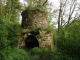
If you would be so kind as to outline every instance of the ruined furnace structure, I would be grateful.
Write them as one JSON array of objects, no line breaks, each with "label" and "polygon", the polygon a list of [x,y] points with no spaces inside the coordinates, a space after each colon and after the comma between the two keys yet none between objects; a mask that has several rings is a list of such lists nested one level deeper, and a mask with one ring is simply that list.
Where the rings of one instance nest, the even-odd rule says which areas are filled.
[{"label": "ruined furnace structure", "polygon": [[[52,42],[53,40],[52,39],[54,38],[51,37],[51,33],[46,30],[48,27],[48,16],[46,12],[44,12],[36,10],[26,10],[24,11],[23,11],[21,15],[22,15],[22,21],[21,26],[23,29],[22,34],[22,38],[19,39],[18,48],[22,46],[24,46],[26,48],[31,48],[36,47],[43,48],[47,48],[52,49],[52,44],[53,46]],[[40,28],[43,28],[41,31]]]}]

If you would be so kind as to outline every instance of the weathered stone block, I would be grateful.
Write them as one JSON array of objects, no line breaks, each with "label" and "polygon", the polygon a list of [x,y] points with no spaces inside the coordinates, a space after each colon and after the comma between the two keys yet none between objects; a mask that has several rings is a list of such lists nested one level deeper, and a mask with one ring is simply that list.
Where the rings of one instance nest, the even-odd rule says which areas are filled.
[{"label": "weathered stone block", "polygon": [[[39,47],[42,48],[43,47],[43,48],[49,48],[50,49],[51,48],[52,49],[52,39],[51,39],[51,33],[49,33],[49,32],[45,31],[46,28],[48,28],[48,21],[47,18],[48,18],[48,16],[47,13],[41,12],[40,11],[35,11],[35,10],[26,10],[22,12],[22,24],[21,25],[23,29],[23,31],[22,31],[22,36],[21,36],[22,38],[21,39],[18,39],[19,42],[18,42],[18,49],[20,46],[24,46],[28,48],[31,47],[32,49],[33,47]],[[43,30],[37,30],[37,31],[35,31],[36,30],[36,28],[40,28],[41,27],[43,28]],[[21,44],[20,41],[22,41]],[[35,29],[35,30],[34,30]],[[33,30],[34,30],[34,31]]]},{"label": "weathered stone block", "polygon": [[22,25],[21,23],[22,28],[33,29],[40,28],[38,27],[43,27],[45,30],[48,26],[48,22],[47,17],[48,19],[47,13],[37,11],[33,10],[28,11],[28,10],[24,11],[23,11],[21,15],[22,15]]}]

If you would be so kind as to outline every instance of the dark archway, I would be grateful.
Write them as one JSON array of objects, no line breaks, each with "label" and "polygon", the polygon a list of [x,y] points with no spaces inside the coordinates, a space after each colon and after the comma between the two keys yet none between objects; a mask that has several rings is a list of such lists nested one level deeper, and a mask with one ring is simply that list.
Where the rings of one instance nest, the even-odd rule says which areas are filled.
[{"label": "dark archway", "polygon": [[27,37],[25,41],[25,46],[26,48],[30,48],[39,47],[39,43],[36,37],[32,35],[31,35]]}]

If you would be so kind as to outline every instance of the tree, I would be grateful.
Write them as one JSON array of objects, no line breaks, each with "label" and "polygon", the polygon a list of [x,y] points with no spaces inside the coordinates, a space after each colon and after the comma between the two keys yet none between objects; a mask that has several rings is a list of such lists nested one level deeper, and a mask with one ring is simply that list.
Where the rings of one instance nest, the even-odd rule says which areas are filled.
[{"label": "tree", "polygon": [[42,5],[40,6],[45,6],[45,4],[49,1],[47,0],[25,0],[28,4],[29,5],[34,7],[35,6]]},{"label": "tree", "polygon": [[60,27],[61,29],[60,24],[60,19],[62,11],[61,12],[62,6],[62,2],[60,0],[60,6],[59,11],[58,22],[58,34],[60,31]]},{"label": "tree", "polygon": [[73,1],[69,4],[71,4],[69,9],[69,13],[68,17],[67,28],[70,21],[72,18],[73,13],[74,13],[77,6],[77,0],[71,0]]},{"label": "tree", "polygon": [[[77,8],[79,4],[78,4],[77,0],[59,0],[59,9],[56,9],[52,12],[56,14],[55,15],[56,15],[58,19],[57,18],[58,22],[58,31],[59,33],[61,29],[62,31],[63,26],[67,24],[67,28],[69,23],[69,22],[76,17],[77,11],[79,8]],[[55,12],[56,10],[56,13]],[[73,15],[74,15],[74,16],[73,17]],[[65,22],[67,23],[64,23]]]},{"label": "tree", "polygon": [[19,0],[7,0],[5,7],[5,11],[4,12],[6,13],[4,13],[6,20],[13,21],[11,22],[15,22],[19,21],[19,11],[21,10],[21,6]]},{"label": "tree", "polygon": [[7,0],[0,0],[0,15],[1,13],[3,16],[4,11],[3,13],[4,9],[4,5],[6,1]]}]

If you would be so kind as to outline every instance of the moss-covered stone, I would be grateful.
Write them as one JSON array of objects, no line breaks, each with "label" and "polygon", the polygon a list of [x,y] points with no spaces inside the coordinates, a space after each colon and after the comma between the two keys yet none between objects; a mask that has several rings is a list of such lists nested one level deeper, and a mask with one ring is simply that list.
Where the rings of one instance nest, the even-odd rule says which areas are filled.
[{"label": "moss-covered stone", "polygon": [[[47,20],[48,16],[47,13],[43,12],[40,12],[36,10],[27,10],[23,11],[21,15],[22,15],[22,23],[21,24],[22,28],[27,29],[35,29],[41,27],[43,27],[45,30],[48,26],[48,18]],[[45,22],[45,23],[44,24],[44,22]]]},{"label": "moss-covered stone", "polygon": [[24,29],[23,28],[22,33],[30,32],[32,30],[28,29]]},{"label": "moss-covered stone", "polygon": [[[52,41],[53,39],[51,33],[52,31],[50,27],[48,27],[48,18],[47,20],[48,16],[48,13],[44,11],[47,11],[43,8],[45,7],[40,7],[42,8],[38,7],[33,8],[31,7],[27,7],[25,11],[22,12],[22,24],[21,25],[23,29],[22,34],[23,32],[23,36],[24,42],[25,40],[28,36],[35,36],[39,43],[39,47],[42,48],[47,48],[52,49]],[[30,38],[31,38],[32,37],[30,37]],[[32,40],[33,40],[33,39],[32,38]]]}]

